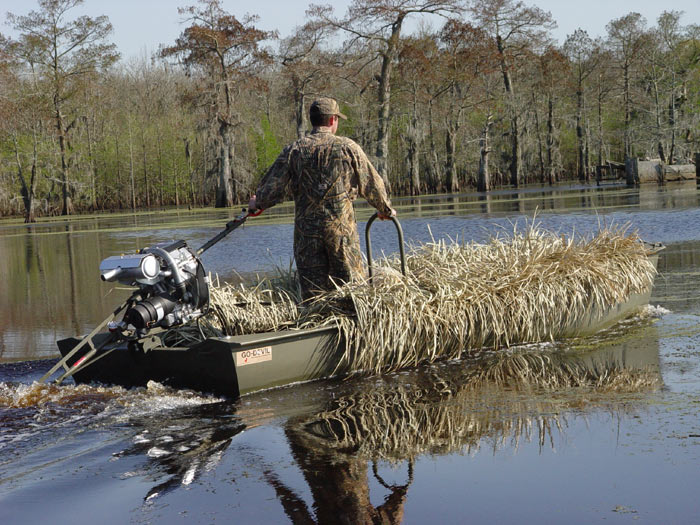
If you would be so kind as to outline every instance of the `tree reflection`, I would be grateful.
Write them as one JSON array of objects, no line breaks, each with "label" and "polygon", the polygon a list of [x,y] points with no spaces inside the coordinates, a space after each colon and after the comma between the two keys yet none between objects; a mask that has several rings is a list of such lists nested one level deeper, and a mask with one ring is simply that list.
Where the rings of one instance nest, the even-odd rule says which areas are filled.
[{"label": "tree reflection", "polygon": [[135,437],[133,445],[114,455],[115,459],[127,456],[145,456],[149,459],[144,471],[150,477],[158,481],[143,498],[147,501],[162,496],[178,488],[192,484],[204,473],[215,469],[235,436],[244,431],[248,426],[230,412],[232,407],[229,403],[214,403],[187,410],[182,413],[170,413],[165,425],[161,414],[131,419],[130,424],[141,429]]}]

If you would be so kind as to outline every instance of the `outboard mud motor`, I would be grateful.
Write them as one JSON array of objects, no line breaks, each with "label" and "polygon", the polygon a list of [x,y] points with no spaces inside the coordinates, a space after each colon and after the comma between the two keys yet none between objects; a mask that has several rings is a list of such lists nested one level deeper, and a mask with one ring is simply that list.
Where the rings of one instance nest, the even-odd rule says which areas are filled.
[{"label": "outboard mud motor", "polygon": [[131,330],[137,338],[144,337],[152,328],[159,327],[166,329],[184,324],[197,318],[206,313],[209,301],[209,281],[205,274],[203,266],[196,253],[188,247],[185,241],[180,240],[168,243],[160,243],[133,254],[108,257],[100,265],[101,280],[112,282],[116,281],[129,286],[138,286],[139,290],[132,295],[122,320],[118,322],[112,321],[108,326],[111,332],[118,331],[127,338]]},{"label": "outboard mud motor", "polygon": [[[129,349],[140,349],[147,353],[153,344],[158,342],[158,332],[182,325],[197,319],[206,313],[209,305],[209,282],[200,259],[201,254],[244,223],[249,216],[259,215],[262,211],[251,213],[242,214],[227,223],[224,229],[195,252],[182,240],[157,244],[133,254],[109,257],[100,264],[101,280],[139,287],[130,297],[59,360],[38,382],[45,383],[60,367],[66,371],[54,381],[59,383],[93,363],[126,342]],[[106,327],[110,330],[107,334],[100,332]]]}]

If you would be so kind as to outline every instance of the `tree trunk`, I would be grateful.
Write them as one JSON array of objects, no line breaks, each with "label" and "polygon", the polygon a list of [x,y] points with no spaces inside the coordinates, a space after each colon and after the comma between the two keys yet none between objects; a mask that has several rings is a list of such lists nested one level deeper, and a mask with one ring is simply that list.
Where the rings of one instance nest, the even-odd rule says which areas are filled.
[{"label": "tree trunk", "polygon": [[383,57],[379,87],[378,100],[379,104],[377,134],[376,159],[376,168],[388,189],[388,182],[387,164],[389,132],[390,96],[390,76],[392,68],[392,58],[386,54]]},{"label": "tree trunk", "polygon": [[631,139],[631,112],[630,89],[630,83],[629,74],[630,64],[626,61],[623,68],[624,90],[624,109],[625,113],[624,124],[624,152],[625,158],[631,158],[632,154]]},{"label": "tree trunk", "polygon": [[96,165],[93,152],[93,139],[90,130],[90,124],[89,120],[86,120],[86,128],[88,147],[88,152],[90,172],[90,207],[94,212],[97,208],[96,183]]},{"label": "tree trunk", "polygon": [[583,89],[580,83],[577,92],[576,123],[577,153],[577,158],[578,162],[577,169],[577,173],[579,181],[583,181],[587,180],[587,176],[585,163],[584,146],[584,132],[582,119],[583,107]]},{"label": "tree trunk", "polygon": [[[657,153],[660,159],[664,163],[666,163],[663,141],[663,135],[661,113],[661,108],[658,85],[658,81],[655,77],[652,83],[654,96],[655,112],[655,120],[657,140]],[[655,67],[653,73],[655,76]]]},{"label": "tree trunk", "polygon": [[432,192],[436,192],[440,191],[439,182],[440,178],[438,175],[437,171],[439,163],[438,158],[437,150],[435,142],[434,122],[433,113],[433,100],[431,99],[428,106],[429,122],[430,152],[430,181],[429,185]]},{"label": "tree trunk", "polygon": [[478,171],[477,190],[481,192],[485,192],[491,190],[491,183],[488,162],[488,158],[491,151],[489,143],[489,134],[492,121],[492,116],[490,111],[487,116],[486,122],[482,131],[482,135],[480,141],[480,158]]},{"label": "tree trunk", "polygon": [[584,157],[586,177],[586,181],[590,181],[591,175],[592,175],[590,153],[591,132],[590,129],[590,121],[587,117],[583,120],[585,121],[584,150]]},{"label": "tree trunk", "polygon": [[150,183],[148,175],[147,162],[147,152],[145,132],[144,131],[143,126],[141,126],[142,157],[143,171],[143,176],[145,192],[145,204],[147,209],[150,209],[151,205],[150,188]]},{"label": "tree trunk", "polygon": [[[96,188],[97,194],[98,207],[103,211],[108,207],[113,210],[115,206],[115,201],[109,201],[108,197],[110,194],[109,188],[115,183],[110,179],[105,178],[105,183]],[[108,159],[111,155],[108,155],[109,140],[108,133],[104,132],[103,139],[101,142],[101,156],[102,160],[100,164],[100,172],[106,174],[110,171],[108,163]]]},{"label": "tree trunk", "polygon": [[115,133],[115,141],[116,163],[116,194],[118,210],[123,208],[123,203],[122,199],[123,193],[121,177],[121,168],[119,146],[119,136]]},{"label": "tree trunk", "polygon": [[409,159],[410,193],[411,196],[418,196],[421,192],[420,169],[419,163],[418,146],[414,137],[409,144],[408,161]]},{"label": "tree trunk", "polygon": [[414,85],[412,116],[409,128],[408,139],[409,144],[408,151],[408,157],[410,173],[410,194],[413,196],[419,195],[421,191],[420,170],[418,125],[417,98]]},{"label": "tree trunk", "polygon": [[233,192],[231,180],[231,166],[230,162],[231,154],[231,133],[228,124],[221,121],[219,129],[221,144],[218,183],[216,194],[216,208],[233,206]]},{"label": "tree trunk", "polygon": [[377,145],[376,151],[377,163],[376,167],[383,180],[388,191],[390,190],[387,169],[387,165],[389,138],[390,110],[391,80],[394,59],[398,48],[401,29],[405,14],[397,18],[392,25],[392,33],[387,42],[387,48],[382,54],[382,64],[378,89],[378,100],[379,108],[378,112]]},{"label": "tree trunk", "polygon": [[172,174],[175,192],[175,206],[178,207],[180,206],[179,185],[176,158],[176,153],[174,150],[171,155],[172,159]]},{"label": "tree trunk", "polygon": [[13,134],[13,140],[17,169],[17,175],[21,187],[20,191],[25,209],[25,223],[32,223],[36,222],[35,211],[35,194],[36,180],[37,158],[37,143],[35,130],[33,130],[33,156],[30,181],[28,185],[24,176],[24,170],[19,152],[19,147],[16,136]]},{"label": "tree trunk", "polygon": [[597,165],[602,167],[603,163],[603,127],[602,104],[603,100],[602,81],[601,75],[599,75],[598,80],[597,106],[598,142],[598,154]]},{"label": "tree trunk", "polygon": [[547,171],[548,181],[551,186],[556,179],[556,173],[554,163],[554,104],[553,97],[550,92],[548,96],[547,130],[546,144],[547,156]]},{"label": "tree trunk", "polygon": [[538,159],[540,174],[540,182],[544,184],[546,177],[546,172],[544,158],[544,151],[543,142],[541,134],[539,113],[538,108],[537,99],[533,91],[533,109],[535,120],[535,127],[537,140],[538,152]]},{"label": "tree trunk", "polygon": [[133,146],[132,133],[131,120],[128,116],[128,127],[129,149],[129,168],[130,178],[131,200],[131,209],[136,210],[135,176],[134,171]]},{"label": "tree trunk", "polygon": [[159,182],[158,195],[158,206],[164,206],[164,191],[165,185],[163,168],[162,149],[162,137],[160,129],[160,125],[157,128],[157,135],[156,137],[157,141],[156,145],[157,147],[158,169],[158,178]]},{"label": "tree trunk", "polygon": [[74,212],[72,203],[71,190],[69,184],[69,170],[67,156],[67,150],[66,131],[63,124],[63,120],[58,93],[54,97],[54,104],[56,125],[59,136],[59,145],[61,165],[62,204],[62,215],[70,215]]},{"label": "tree trunk", "polygon": [[669,111],[669,122],[671,129],[671,141],[668,160],[669,164],[674,164],[675,151],[676,145],[676,97],[675,93],[676,91],[675,87],[676,83],[675,72],[672,72],[671,89],[671,99]]},{"label": "tree trunk", "polygon": [[185,153],[188,169],[190,189],[190,201],[193,206],[197,205],[196,204],[196,198],[194,178],[195,174],[192,168],[192,158],[190,150],[189,140],[185,138],[184,141],[185,149]]},{"label": "tree trunk", "polygon": [[408,154],[409,174],[410,194],[413,196],[420,194],[421,188],[418,148],[418,142],[415,130],[411,129],[409,132],[408,141]]},{"label": "tree trunk", "polygon": [[454,193],[459,191],[459,182],[457,177],[455,155],[457,130],[453,124],[449,124],[446,131],[446,165],[446,178],[445,185],[448,192]]},{"label": "tree trunk", "polygon": [[210,202],[206,188],[206,182],[209,176],[209,154],[210,152],[208,146],[208,135],[201,135],[202,153],[202,180],[203,182],[200,186],[200,201],[204,206]]},{"label": "tree trunk", "polygon": [[504,43],[500,34],[496,39],[504,85],[506,92],[507,103],[510,115],[511,125],[511,138],[510,181],[511,185],[517,187],[520,183],[520,167],[521,147],[519,139],[520,128],[519,123],[519,118],[515,106],[515,98],[513,86],[508,63],[506,59]]},{"label": "tree trunk", "polygon": [[518,187],[521,181],[520,168],[521,147],[519,139],[519,119],[517,115],[513,115],[511,122],[511,162],[510,167],[511,185]]}]

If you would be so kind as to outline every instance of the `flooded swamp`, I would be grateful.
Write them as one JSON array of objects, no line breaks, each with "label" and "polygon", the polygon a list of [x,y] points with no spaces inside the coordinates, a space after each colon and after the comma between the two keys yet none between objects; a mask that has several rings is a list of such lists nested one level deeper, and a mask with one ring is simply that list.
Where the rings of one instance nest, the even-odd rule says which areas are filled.
[{"label": "flooded swamp", "polygon": [[[664,244],[649,308],[592,337],[533,344],[371,377],[316,381],[247,395],[235,401],[150,383],[147,388],[127,390],[110,386],[40,385],[36,382],[57,360],[56,340],[91,331],[129,292],[99,279],[99,261],[111,255],[129,253],[163,240],[183,239],[196,249],[217,233],[238,210],[202,210],[103,215],[50,220],[27,226],[18,221],[0,221],[0,522],[4,524],[46,522],[101,523],[564,523],[700,523],[700,226],[700,192],[695,183],[631,188],[616,185],[536,187],[469,194],[394,200],[407,242],[418,243],[439,239],[482,241],[536,218],[544,229],[585,236],[607,225],[626,225],[643,239]],[[258,273],[289,267],[292,254],[292,206],[283,205],[264,212],[203,255],[204,268],[224,281],[250,280]],[[540,380],[475,381],[473,370],[509,367],[528,367]],[[393,225],[377,224],[371,232],[375,253],[398,251]],[[372,211],[358,202],[360,232]]]}]

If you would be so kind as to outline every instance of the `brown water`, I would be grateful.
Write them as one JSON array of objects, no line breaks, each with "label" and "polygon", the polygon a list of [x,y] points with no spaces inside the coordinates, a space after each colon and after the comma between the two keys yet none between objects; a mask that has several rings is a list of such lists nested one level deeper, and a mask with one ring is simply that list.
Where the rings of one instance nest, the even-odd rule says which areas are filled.
[{"label": "brown water", "polygon": [[[446,237],[482,240],[537,212],[544,227],[565,232],[594,232],[600,223],[630,223],[646,240],[665,243],[651,303],[655,307],[608,332],[585,340],[560,342],[518,349],[527,355],[547,356],[551,375],[574,363],[607,380],[565,389],[527,388],[517,385],[471,384],[467,373],[482,362],[449,362],[374,378],[316,382],[252,395],[234,402],[153,385],[141,390],[85,386],[39,386],[33,382],[54,362],[56,338],[86,332],[117,304],[125,292],[100,282],[98,268],[101,258],[137,249],[156,241],[184,238],[197,248],[222,227],[230,213],[212,210],[87,218],[31,226],[0,223],[0,488],[0,523],[36,523],[51,520],[90,524],[97,517],[105,523],[216,523],[325,523],[375,521],[422,523],[630,522],[699,523],[700,441],[700,306],[697,264],[700,260],[700,195],[694,184],[659,188],[585,187],[534,188],[483,195],[405,199],[396,202],[407,240],[417,242]],[[204,254],[205,267],[227,279],[288,264],[291,253],[291,208],[271,209]],[[395,251],[397,240],[390,224],[372,227],[375,250]],[[370,212],[359,209],[361,223]]]}]

